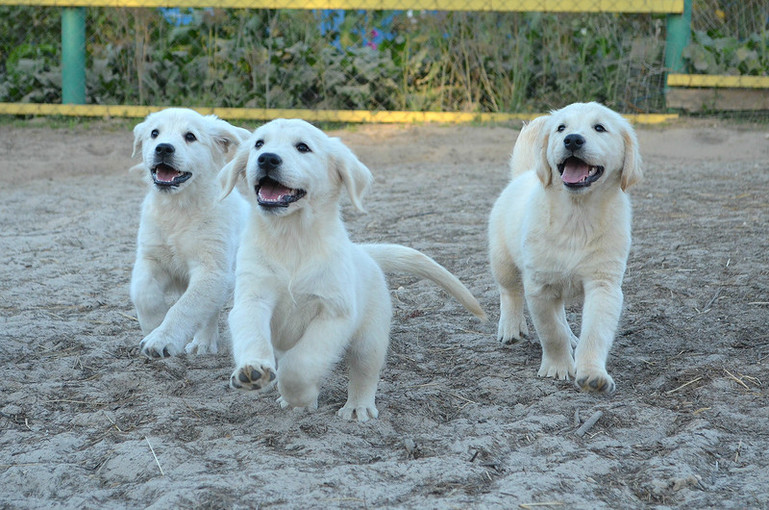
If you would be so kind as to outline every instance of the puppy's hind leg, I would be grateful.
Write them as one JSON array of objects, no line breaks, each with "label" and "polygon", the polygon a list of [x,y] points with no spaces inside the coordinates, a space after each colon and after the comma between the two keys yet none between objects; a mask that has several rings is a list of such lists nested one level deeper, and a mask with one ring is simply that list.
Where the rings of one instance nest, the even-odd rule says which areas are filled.
[{"label": "puppy's hind leg", "polygon": [[560,321],[564,331],[568,331],[570,340],[570,345],[572,349],[576,349],[578,343],[578,339],[571,329],[567,321],[565,307],[562,307],[560,311],[559,317],[559,321]]},{"label": "puppy's hind leg", "polygon": [[562,300],[545,292],[527,295],[527,302],[542,348],[542,360],[537,376],[544,377],[551,377],[565,380],[575,375],[575,364],[571,345],[573,334],[565,321],[564,305]]},{"label": "puppy's hind leg", "polygon": [[515,343],[524,338],[528,338],[529,333],[524,313],[524,288],[520,272],[510,257],[497,252],[492,248],[491,264],[494,277],[497,282],[500,295],[500,318],[498,328],[498,341],[503,344],[508,345]]},{"label": "puppy's hind leg", "polygon": [[280,394],[278,401],[282,408],[302,408],[312,410],[317,409],[317,401],[321,385],[325,380],[335,364],[340,360],[354,332],[354,325],[349,315],[335,311],[322,311],[311,322],[296,345],[285,353],[278,364],[277,387]]},{"label": "puppy's hind leg", "polygon": [[161,268],[143,258],[138,258],[133,269],[130,290],[130,296],[137,312],[137,317],[144,336],[148,335],[161,324],[170,307],[166,300],[165,292],[170,285],[170,280]]},{"label": "puppy's hind leg", "polygon": [[210,353],[214,354],[218,352],[218,326],[219,312],[213,314],[203,328],[196,333],[192,341],[185,346],[185,352],[188,354],[205,354]]},{"label": "puppy's hind leg", "polygon": [[348,353],[349,373],[348,398],[346,404],[336,413],[342,418],[348,420],[357,419],[358,423],[378,418],[378,411],[375,404],[375,396],[381,372],[385,362],[389,341],[391,312],[389,300],[386,305],[382,303],[382,309],[378,310],[379,317],[369,322],[353,341]]}]

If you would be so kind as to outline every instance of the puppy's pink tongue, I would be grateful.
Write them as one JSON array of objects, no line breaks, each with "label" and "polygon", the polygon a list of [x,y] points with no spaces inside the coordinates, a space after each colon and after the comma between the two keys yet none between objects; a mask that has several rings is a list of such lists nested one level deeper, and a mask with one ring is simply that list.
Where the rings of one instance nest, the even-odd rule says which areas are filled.
[{"label": "puppy's pink tongue", "polygon": [[171,168],[163,166],[159,166],[156,171],[156,179],[160,181],[165,181],[170,182],[174,180],[179,174],[179,172]]},{"label": "puppy's pink tongue", "polygon": [[581,161],[573,159],[570,159],[565,162],[564,169],[562,176],[562,181],[568,184],[575,184],[582,181],[588,177],[590,169],[589,165]]},{"label": "puppy's pink tongue", "polygon": [[292,190],[273,181],[263,183],[259,190],[259,195],[263,200],[272,201],[278,201],[287,195],[291,195]]}]

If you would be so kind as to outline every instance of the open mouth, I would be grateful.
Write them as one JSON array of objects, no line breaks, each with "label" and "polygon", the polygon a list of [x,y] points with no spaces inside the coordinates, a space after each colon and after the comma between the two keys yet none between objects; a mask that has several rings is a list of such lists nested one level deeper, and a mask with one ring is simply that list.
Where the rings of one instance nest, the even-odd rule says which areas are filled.
[{"label": "open mouth", "polygon": [[268,177],[263,177],[255,187],[257,197],[257,201],[260,206],[269,208],[278,207],[287,207],[292,203],[297,201],[306,195],[305,190],[289,188]]},{"label": "open mouth", "polygon": [[177,187],[184,182],[191,178],[192,173],[188,172],[182,172],[177,170],[172,167],[165,164],[159,164],[150,170],[154,183],[159,187]]},{"label": "open mouth", "polygon": [[558,165],[558,170],[561,175],[562,180],[565,185],[570,188],[584,188],[588,187],[602,176],[605,167],[589,165],[581,159],[574,157],[569,157]]}]

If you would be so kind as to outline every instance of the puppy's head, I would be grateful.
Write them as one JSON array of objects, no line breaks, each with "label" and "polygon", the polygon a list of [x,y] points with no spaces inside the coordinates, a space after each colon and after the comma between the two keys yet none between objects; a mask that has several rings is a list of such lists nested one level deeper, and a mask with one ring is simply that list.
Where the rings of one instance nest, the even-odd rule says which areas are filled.
[{"label": "puppy's head", "polygon": [[306,208],[314,209],[329,206],[336,207],[342,188],[346,189],[353,205],[363,211],[361,200],[372,180],[371,173],[339,139],[329,137],[323,132],[305,121],[297,119],[276,119],[258,128],[242,146],[234,160],[222,169],[220,176],[225,196],[230,193],[239,180],[244,179],[248,188],[247,194],[262,213],[276,215],[287,215]]},{"label": "puppy's head", "polygon": [[194,181],[203,180],[214,183],[216,173],[234,153],[241,140],[250,134],[247,130],[235,127],[213,115],[204,116],[192,110],[181,108],[169,108],[149,115],[134,128],[133,156],[140,152],[142,159],[140,168],[144,169],[147,181],[158,191],[166,193],[174,193],[193,185]]},{"label": "puppy's head", "polygon": [[624,191],[642,178],[641,160],[637,138],[631,124],[620,115],[605,106],[594,103],[575,103],[553,112],[541,124],[540,141],[541,153],[537,167],[537,175],[546,188],[558,181],[569,192],[579,194],[600,188],[618,185]]}]

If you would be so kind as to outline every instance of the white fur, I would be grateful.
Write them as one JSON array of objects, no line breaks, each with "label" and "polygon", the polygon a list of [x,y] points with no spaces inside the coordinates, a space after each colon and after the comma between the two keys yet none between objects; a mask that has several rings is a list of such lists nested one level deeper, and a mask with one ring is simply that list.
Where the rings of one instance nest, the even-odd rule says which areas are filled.
[{"label": "white fur", "polygon": [[[134,128],[134,154],[141,151],[142,163],[134,167],[142,172],[150,188],[143,203],[138,236],[136,261],[133,269],[130,292],[144,337],[140,345],[143,354],[153,358],[179,354],[184,350],[189,353],[217,352],[219,313],[232,292],[235,258],[239,236],[247,217],[248,203],[236,192],[223,201],[219,201],[220,189],[217,177],[219,171],[233,155],[242,138],[251,134],[246,130],[237,128],[214,116],[203,116],[192,110],[172,108],[151,114]],[[176,170],[192,173],[191,177],[177,187],[159,187],[153,180],[151,171],[160,144],[168,150],[173,147],[170,163]]]},{"label": "white fur", "polygon": [[[418,251],[396,245],[356,245],[350,240],[341,219],[339,202],[344,189],[355,207],[362,210],[362,197],[372,181],[371,173],[338,138],[331,138],[305,121],[278,119],[258,128],[233,161],[222,170],[221,177],[226,196],[244,178],[253,208],[238,254],[234,304],[229,317],[235,366],[230,385],[235,388],[266,391],[276,382],[281,407],[316,409],[320,387],[346,351],[349,359],[349,383],[347,403],[337,412],[342,418],[363,421],[378,417],[374,396],[389,342],[391,303],[382,268],[419,274],[440,284],[478,316],[485,316],[476,300],[452,274]],[[258,161],[279,161],[269,172],[271,178],[306,195],[282,208],[260,205],[255,189],[266,172]]]},{"label": "white fur", "polygon": [[[529,334],[523,312],[525,299],[543,350],[539,376],[563,379],[574,377],[578,387],[585,391],[612,392],[616,384],[606,370],[607,357],[615,335],[623,303],[621,286],[631,242],[631,206],[625,190],[641,178],[641,161],[636,137],[630,124],[617,113],[596,103],[576,103],[535,120],[523,128],[516,143],[511,160],[511,181],[496,202],[490,215],[489,232],[491,268],[500,290],[499,341],[512,344]],[[603,175],[588,187],[577,189],[567,188],[557,167],[570,153],[564,141],[567,135],[581,135],[585,142],[575,155],[589,164],[604,166]],[[583,299],[581,332],[578,340],[567,324],[564,305],[574,299]]]}]

